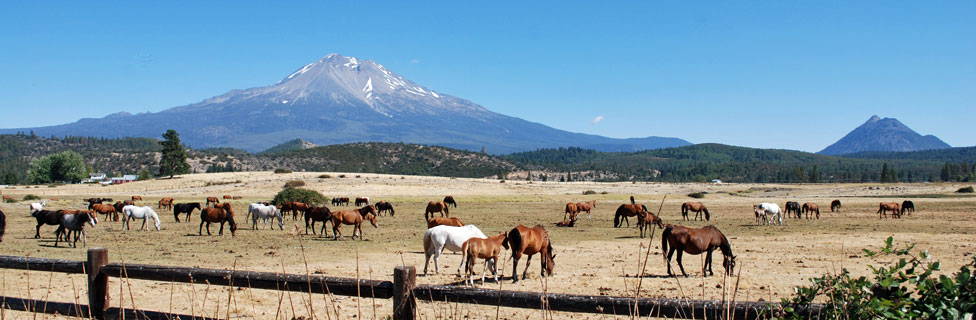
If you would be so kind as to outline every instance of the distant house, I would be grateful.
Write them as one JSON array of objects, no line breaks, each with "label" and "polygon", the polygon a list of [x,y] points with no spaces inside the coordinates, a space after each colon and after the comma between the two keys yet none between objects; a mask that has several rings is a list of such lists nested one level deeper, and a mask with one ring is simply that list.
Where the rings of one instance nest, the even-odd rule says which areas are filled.
[{"label": "distant house", "polygon": [[719,179],[714,179],[710,181],[712,182],[710,183],[717,184],[722,184],[723,182]]},{"label": "distant house", "polygon": [[105,181],[107,179],[107,175],[104,173],[90,173],[89,178],[81,182],[84,183],[97,183]]},{"label": "distant house", "polygon": [[121,177],[115,177],[111,178],[111,184],[121,184],[129,182],[136,181],[138,177],[135,175],[124,175]]}]

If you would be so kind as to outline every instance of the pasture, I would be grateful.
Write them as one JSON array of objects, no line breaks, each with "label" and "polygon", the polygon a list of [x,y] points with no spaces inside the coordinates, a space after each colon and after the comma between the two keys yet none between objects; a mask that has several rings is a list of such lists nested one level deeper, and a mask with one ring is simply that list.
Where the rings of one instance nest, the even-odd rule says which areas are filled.
[{"label": "pasture", "polygon": [[[421,273],[424,262],[422,237],[427,227],[423,217],[428,201],[439,201],[452,194],[459,207],[450,209],[450,215],[480,228],[488,237],[511,230],[514,226],[542,224],[549,232],[556,255],[554,276],[539,278],[539,256],[532,259],[528,280],[511,284],[512,267],[509,250],[502,253],[498,266],[504,277],[501,284],[490,281],[479,287],[599,295],[633,296],[642,271],[637,268],[649,243],[651,252],[641,283],[641,297],[730,298],[736,278],[722,278],[721,252],[715,251],[714,276],[702,278],[700,267],[704,256],[684,255],[684,266],[690,277],[668,278],[661,253],[661,230],[656,230],[653,239],[640,239],[634,217],[630,227],[613,228],[613,213],[620,204],[629,203],[632,195],[656,214],[662,198],[668,194],[659,216],[667,223],[697,227],[715,225],[728,237],[737,260],[738,288],[736,300],[778,300],[791,294],[793,286],[806,285],[811,277],[848,268],[854,275],[868,275],[868,265],[885,261],[863,257],[862,248],[878,248],[886,237],[894,236],[896,242],[916,242],[919,249],[928,249],[948,273],[957,270],[976,250],[976,198],[952,194],[963,184],[858,184],[802,185],[534,182],[344,173],[327,173],[332,177],[320,178],[321,173],[274,174],[266,172],[203,174],[109,186],[75,185],[52,187],[9,187],[1,191],[18,199],[30,193],[48,200],[50,209],[84,209],[83,198],[104,196],[123,201],[137,194],[145,200],[136,203],[153,207],[162,219],[162,231],[121,230],[121,222],[108,221],[100,214],[98,225],[88,231],[88,247],[108,247],[111,260],[135,263],[248,270],[383,279],[391,279],[393,267],[403,264],[416,266]],[[308,315],[307,306],[310,302],[320,318],[326,318],[324,305],[338,304],[340,318],[372,317],[374,308],[380,317],[389,313],[391,301],[336,297],[314,296],[245,289],[228,292],[227,288],[137,281],[112,281],[112,305],[213,316],[217,309],[234,317],[260,319]],[[396,217],[378,216],[379,228],[363,224],[365,241],[351,240],[352,226],[341,226],[346,239],[335,241],[330,237],[306,235],[304,222],[285,214],[285,230],[251,230],[251,222],[243,220],[249,203],[270,200],[290,180],[306,180],[307,187],[330,197],[369,197],[371,201],[389,201],[396,207]],[[0,204],[9,225],[0,247],[0,254],[83,260],[85,248],[54,247],[54,226],[42,226],[40,240],[33,239],[35,222],[29,213],[29,202]],[[85,287],[83,277],[3,270],[3,295],[73,302]],[[234,238],[227,229],[222,237],[212,225],[213,236],[197,236],[201,211],[194,211],[188,223],[175,223],[171,209],[156,209],[157,200],[172,196],[174,203],[205,202],[208,195],[232,203],[239,228]],[[820,206],[820,220],[784,219],[785,226],[756,226],[752,205],[764,201],[783,204],[787,201],[814,202]],[[438,303],[421,303],[418,313],[427,318],[494,318],[496,308]],[[462,255],[445,252],[440,259],[440,274],[417,277],[420,284],[459,284],[463,281],[454,274]],[[574,228],[557,228],[554,224],[562,219],[567,201],[597,200],[589,219],[581,215]],[[878,220],[878,202],[913,200],[917,209],[909,218]],[[681,204],[691,200],[707,204],[711,221],[681,221]],[[502,308],[501,318],[537,317],[539,311]],[[840,213],[831,213],[828,206],[834,198],[844,202]],[[692,199],[686,193],[708,191],[704,199]],[[571,315],[575,318],[601,318],[597,315]],[[241,196],[236,200],[224,200],[223,195]],[[474,269],[481,273],[481,260]],[[588,189],[598,193],[583,196]]]}]

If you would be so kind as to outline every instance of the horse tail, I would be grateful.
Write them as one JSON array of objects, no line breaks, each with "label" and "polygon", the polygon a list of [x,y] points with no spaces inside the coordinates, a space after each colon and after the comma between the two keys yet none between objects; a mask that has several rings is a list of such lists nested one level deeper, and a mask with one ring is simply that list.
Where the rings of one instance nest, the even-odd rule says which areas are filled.
[{"label": "horse tail", "polygon": [[429,257],[432,253],[431,251],[432,249],[432,245],[431,234],[430,232],[426,232],[424,236],[423,241],[425,255]]},{"label": "horse tail", "polygon": [[662,234],[662,253],[665,263],[667,263],[668,249],[668,240],[673,229],[673,225],[667,225],[663,231]]},{"label": "horse tail", "polygon": [[517,228],[513,228],[509,233],[507,238],[512,252],[513,257],[521,253],[522,247],[522,238],[520,233]]},{"label": "horse tail", "polygon": [[464,266],[465,274],[473,273],[473,268],[475,263],[474,256],[468,253],[468,245],[469,247],[468,241],[465,241],[461,247],[462,261],[464,262]]},{"label": "horse tail", "polygon": [[681,206],[681,211],[682,215],[688,214],[687,213],[687,204],[683,203]]},{"label": "horse tail", "polygon": [[622,206],[617,209],[617,210],[614,217],[614,228],[616,228],[619,226],[620,222],[621,211],[623,208],[623,206]]}]

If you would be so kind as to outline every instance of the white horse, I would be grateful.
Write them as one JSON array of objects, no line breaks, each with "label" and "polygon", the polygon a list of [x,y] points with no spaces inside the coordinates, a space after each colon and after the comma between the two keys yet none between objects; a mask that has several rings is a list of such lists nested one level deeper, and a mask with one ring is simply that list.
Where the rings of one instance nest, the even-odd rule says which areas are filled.
[{"label": "white horse", "polygon": [[151,207],[147,206],[140,207],[132,205],[128,205],[123,207],[125,218],[123,218],[123,226],[127,231],[129,228],[129,223],[130,219],[143,219],[142,225],[139,229],[148,231],[147,220],[151,218],[154,220],[155,228],[158,232],[160,229],[161,222],[156,212]]},{"label": "white horse", "polygon": [[[248,213],[245,219],[245,222],[248,217],[252,218],[252,229],[256,229],[257,223],[259,219],[263,221],[263,226],[267,226],[269,221],[277,217],[279,228],[283,229],[283,220],[281,210],[274,206],[268,206],[258,203],[251,203],[248,209]],[[273,231],[273,224],[271,228]]]},{"label": "white horse", "polygon": [[[484,233],[474,225],[466,225],[462,227],[448,226],[442,225],[431,228],[426,231],[423,239],[425,254],[425,263],[424,274],[427,274],[428,265],[431,257],[433,256],[435,267],[435,273],[439,273],[438,258],[445,248],[454,252],[460,252],[464,243],[469,239],[474,237],[479,238],[488,238]],[[458,268],[458,275],[460,275],[464,261],[463,259]]]},{"label": "white horse", "polygon": [[781,225],[783,224],[783,215],[781,210],[777,203],[768,203],[764,202],[754,206],[754,211],[756,215],[757,225],[761,225],[760,219],[768,225],[772,222]]},{"label": "white horse", "polygon": [[43,210],[43,207],[46,206],[46,200],[39,203],[31,203],[30,206],[30,210],[31,214]]}]

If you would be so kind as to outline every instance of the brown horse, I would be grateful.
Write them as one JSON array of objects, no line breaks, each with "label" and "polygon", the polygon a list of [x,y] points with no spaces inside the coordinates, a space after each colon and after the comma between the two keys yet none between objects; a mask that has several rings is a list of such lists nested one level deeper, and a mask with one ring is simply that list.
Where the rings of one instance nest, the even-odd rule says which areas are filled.
[{"label": "brown horse", "polygon": [[541,269],[540,276],[552,275],[554,267],[554,260],[555,256],[551,241],[546,230],[540,224],[530,228],[520,225],[511,230],[508,234],[507,240],[512,251],[513,263],[513,282],[518,282],[517,271],[517,265],[523,254],[528,256],[525,269],[523,270],[522,279],[526,278],[529,265],[530,265],[532,256],[539,252],[542,256]]},{"label": "brown horse", "polygon": [[580,202],[576,203],[577,211],[577,213],[581,213],[585,211],[587,214],[587,218],[591,217],[590,216],[591,210],[596,207],[596,200],[592,200],[588,201]]},{"label": "brown horse", "polygon": [[441,213],[441,217],[449,217],[449,210],[447,204],[443,202],[430,201],[427,206],[425,210],[425,220],[430,219],[428,218],[433,217],[433,213]]},{"label": "brown horse", "polygon": [[211,204],[216,204],[220,203],[219,199],[216,197],[207,197],[206,200],[206,206],[211,206]]},{"label": "brown horse", "polygon": [[819,208],[817,204],[812,202],[807,202],[802,205],[802,212],[806,214],[806,219],[810,219],[810,213],[812,212],[816,214],[816,219],[819,219],[820,213]]},{"label": "brown horse", "polygon": [[455,208],[457,208],[457,204],[453,196],[451,195],[447,195],[443,200],[444,203],[450,205],[451,205]]},{"label": "brown horse", "polygon": [[462,261],[465,261],[465,269],[469,279],[465,282],[474,287],[474,266],[477,259],[484,259],[485,261],[482,278],[482,284],[484,284],[485,275],[490,263],[496,283],[499,276],[497,265],[498,258],[502,249],[509,249],[509,245],[506,234],[504,233],[483,239],[475,237],[469,239],[462,244]]},{"label": "brown horse", "polygon": [[134,196],[132,196],[131,199],[133,201],[140,201],[144,199],[140,196],[136,195]]},{"label": "brown horse", "polygon": [[390,202],[384,201],[380,201],[375,204],[375,207],[378,213],[378,215],[380,215],[385,212],[388,212],[391,217],[393,217],[395,213],[394,207],[393,206]]},{"label": "brown horse", "polygon": [[832,201],[830,206],[831,210],[831,212],[835,212],[835,208],[837,212],[839,212],[842,205],[840,200],[836,199]]},{"label": "brown horse", "polygon": [[238,200],[243,199],[243,196],[233,196],[232,199],[234,200]]},{"label": "brown horse", "polygon": [[234,219],[234,213],[230,203],[224,203],[222,204],[218,204],[213,207],[204,208],[201,213],[201,221],[200,228],[197,233],[202,236],[202,230],[205,223],[207,227],[208,235],[211,235],[210,228],[210,224],[220,222],[219,236],[223,234],[224,226],[225,222],[229,224],[232,236],[236,236],[237,225]]},{"label": "brown horse", "polygon": [[305,217],[305,234],[308,234],[309,227],[311,227],[313,235],[315,234],[315,229],[314,225],[316,221],[322,222],[321,231],[320,233],[324,236],[327,236],[326,223],[332,220],[332,214],[331,210],[323,205],[324,206],[318,207],[313,207],[306,212]]},{"label": "brown horse", "polygon": [[349,198],[347,197],[336,197],[331,200],[331,202],[333,206],[337,206],[341,205],[348,206],[349,202]]},{"label": "brown horse", "polygon": [[132,202],[128,200],[124,201],[126,202],[121,201],[117,201],[113,206],[115,209],[116,213],[121,212],[125,205],[131,205],[126,203],[127,202]]},{"label": "brown horse", "polygon": [[226,200],[230,200],[234,198],[230,195],[223,195],[222,198]]},{"label": "brown horse", "polygon": [[707,221],[711,218],[707,208],[704,204],[700,202],[695,202],[689,201],[682,204],[681,208],[683,220],[689,220],[688,215],[689,211],[697,213],[694,220],[699,220],[699,216],[703,216],[703,221]]},{"label": "brown horse", "polygon": [[879,214],[879,219],[881,219],[883,214],[885,219],[887,219],[887,212],[892,210],[892,216],[900,218],[900,205],[896,202],[883,202],[879,204],[879,209],[877,213]]},{"label": "brown horse", "polygon": [[103,204],[92,204],[89,209],[97,213],[106,215],[106,219],[110,218],[114,221],[119,221],[119,215],[117,209],[113,205]]},{"label": "brown horse", "polygon": [[620,227],[621,223],[620,219],[623,218],[623,220],[627,222],[627,226],[629,227],[629,222],[628,217],[633,217],[638,215],[638,213],[647,211],[647,207],[642,204],[624,204],[619,206],[615,213],[614,222],[614,228]]},{"label": "brown horse", "polygon": [[677,261],[683,275],[687,276],[682,264],[683,253],[695,255],[706,253],[705,261],[702,267],[703,275],[713,274],[712,269],[712,251],[718,247],[724,255],[723,264],[727,275],[732,275],[735,263],[735,257],[732,252],[728,239],[715,227],[710,225],[698,229],[675,225],[666,225],[662,235],[662,253],[667,266],[668,275],[673,275],[670,262],[674,252],[678,251]]},{"label": "brown horse", "polygon": [[[293,216],[293,220],[297,220],[298,214],[299,212],[303,213],[303,215],[307,213],[310,208],[311,207],[307,204],[302,202],[296,202],[291,202],[290,210],[292,211]],[[286,209],[282,208],[283,216]]]},{"label": "brown horse", "polygon": [[564,220],[556,223],[557,228],[558,227],[575,227],[575,223],[577,220],[577,216],[578,215],[574,214],[569,216],[570,220]]},{"label": "brown horse", "polygon": [[159,200],[158,205],[158,209],[161,209],[165,207],[170,209],[171,211],[174,199],[172,198],[163,198]]},{"label": "brown horse", "polygon": [[653,239],[653,235],[654,229],[651,227],[654,225],[658,226],[659,228],[663,228],[663,221],[659,217],[648,211],[638,213],[638,228],[640,231],[640,237],[643,238],[645,237],[645,233],[648,228],[652,231],[651,236]]},{"label": "brown horse", "polygon": [[355,200],[355,206],[359,206],[368,205],[370,204],[370,201],[368,197],[357,197]]},{"label": "brown horse", "polygon": [[576,216],[578,212],[577,206],[575,202],[570,202],[565,205],[564,217],[564,221],[568,216]]},{"label": "brown horse", "polygon": [[[332,213],[332,222],[333,226],[334,240],[338,240],[341,235],[340,226],[343,224],[355,226],[351,239],[355,239],[358,230],[359,237],[362,242],[363,238],[362,224],[363,220],[368,220],[374,227],[378,227],[375,214],[369,213],[364,216],[361,214],[359,210],[340,210]],[[372,208],[372,206],[367,206],[366,208]]]},{"label": "brown horse", "polygon": [[455,217],[446,218],[444,217],[431,217],[427,222],[428,229],[441,225],[444,225],[460,227],[464,225],[460,219]]}]

